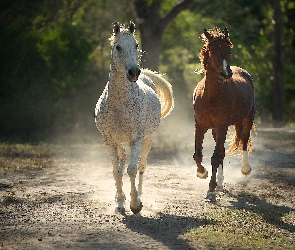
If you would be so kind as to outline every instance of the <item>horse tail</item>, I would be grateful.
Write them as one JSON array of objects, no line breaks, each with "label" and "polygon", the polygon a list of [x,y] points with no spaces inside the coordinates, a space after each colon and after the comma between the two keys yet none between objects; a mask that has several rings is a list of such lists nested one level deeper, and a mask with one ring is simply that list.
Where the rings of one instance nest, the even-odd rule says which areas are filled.
[{"label": "horse tail", "polygon": [[[242,150],[243,146],[242,140],[238,131],[234,124],[234,131],[230,131],[229,133],[230,137],[230,146],[228,150],[228,154],[230,155],[235,153],[237,150],[239,155],[240,154]],[[251,141],[251,137],[250,136],[247,144],[247,148],[248,148],[249,142],[250,139]]]},{"label": "horse tail", "polygon": [[[230,132],[231,143],[230,144],[230,148],[228,149],[228,153],[231,154],[235,153],[235,151],[239,151],[237,152],[241,153],[243,149],[243,144],[242,140],[241,133],[238,128],[234,124],[234,131],[232,132]],[[248,153],[251,153],[252,151],[252,143],[251,132],[253,131],[250,131],[250,135],[248,139],[247,145],[247,149]],[[252,126],[252,130],[256,131],[256,126],[254,123]]]},{"label": "horse tail", "polygon": [[173,94],[172,85],[161,76],[161,74],[152,71],[147,69],[142,69],[141,73],[149,77],[153,82],[156,87],[157,91],[157,95],[160,101],[161,105],[161,118],[165,118],[166,116],[170,114],[174,107],[174,99]]}]

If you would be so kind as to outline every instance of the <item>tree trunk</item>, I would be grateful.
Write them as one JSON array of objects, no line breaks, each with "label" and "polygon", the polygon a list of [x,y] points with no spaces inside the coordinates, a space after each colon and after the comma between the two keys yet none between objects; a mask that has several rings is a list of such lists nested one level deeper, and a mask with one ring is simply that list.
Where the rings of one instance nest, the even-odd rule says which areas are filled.
[{"label": "tree trunk", "polygon": [[158,71],[160,60],[162,37],[164,30],[168,23],[172,21],[177,15],[181,11],[188,7],[195,0],[184,0],[174,6],[168,13],[165,17],[161,17],[160,13],[162,1],[160,0],[135,0],[134,4],[128,1],[131,12],[136,23],[139,27],[141,36],[141,45],[144,52],[142,58],[142,63],[143,67],[148,68],[155,71]]},{"label": "tree trunk", "polygon": [[141,43],[143,52],[142,57],[142,65],[146,68],[156,71],[158,71],[159,66],[160,62],[160,57],[162,38],[163,31],[161,30],[156,31],[152,30],[154,28],[153,27],[141,24],[140,26],[141,34]]},{"label": "tree trunk", "polygon": [[283,28],[282,19],[282,13],[280,5],[280,0],[273,0],[274,20],[275,24],[274,25],[274,55],[273,59],[274,75],[274,87],[273,94],[274,92],[273,112],[274,126],[284,126],[284,87],[283,82],[282,61],[281,57],[282,51],[281,45],[282,33],[282,26]]}]

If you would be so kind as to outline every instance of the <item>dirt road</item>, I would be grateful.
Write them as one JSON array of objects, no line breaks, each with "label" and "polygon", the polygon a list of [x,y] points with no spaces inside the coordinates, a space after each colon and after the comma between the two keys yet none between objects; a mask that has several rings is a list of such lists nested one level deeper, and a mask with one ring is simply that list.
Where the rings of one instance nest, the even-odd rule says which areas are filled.
[{"label": "dirt road", "polygon": [[[259,129],[253,140],[253,152],[249,159],[253,169],[250,177],[245,177],[240,173],[241,158],[236,156],[226,157],[224,162],[225,182],[225,192],[215,204],[205,201],[203,197],[207,190],[210,179],[202,180],[197,178],[195,164],[192,158],[193,148],[191,135],[181,147],[176,142],[165,145],[165,140],[159,134],[155,136],[153,147],[148,159],[148,165],[144,178],[142,202],[144,207],[140,215],[132,215],[129,209],[129,197],[130,187],[128,176],[125,172],[123,188],[127,198],[126,205],[126,214],[116,213],[114,204],[115,188],[110,161],[104,146],[99,144],[86,144],[66,146],[50,145],[2,145],[0,153],[0,249],[200,249],[206,249],[205,245],[196,245],[184,237],[188,229],[203,226],[202,215],[208,211],[229,208],[242,208],[249,209],[255,206],[267,220],[268,215],[262,211],[271,209],[282,215],[289,212],[295,205],[294,189],[295,183],[295,130],[285,129]],[[207,135],[204,145],[204,162],[210,174],[210,159],[213,149],[211,136]],[[275,225],[281,228],[287,228],[293,238],[295,230],[295,215],[292,221]]]}]

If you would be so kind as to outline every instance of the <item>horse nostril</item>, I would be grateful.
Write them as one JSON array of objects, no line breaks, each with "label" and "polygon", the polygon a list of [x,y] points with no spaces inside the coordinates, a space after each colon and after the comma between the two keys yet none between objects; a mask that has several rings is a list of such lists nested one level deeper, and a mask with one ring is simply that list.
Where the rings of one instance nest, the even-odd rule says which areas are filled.
[{"label": "horse nostril", "polygon": [[129,81],[133,82],[137,81],[138,78],[141,72],[139,68],[137,67],[132,67],[134,68],[130,68],[127,72],[127,76],[129,80]]},{"label": "horse nostril", "polygon": [[229,77],[230,79],[233,75],[232,71],[233,70],[229,69]]},{"label": "horse nostril", "polygon": [[132,77],[134,76],[134,71],[131,69],[128,70],[128,75]]}]

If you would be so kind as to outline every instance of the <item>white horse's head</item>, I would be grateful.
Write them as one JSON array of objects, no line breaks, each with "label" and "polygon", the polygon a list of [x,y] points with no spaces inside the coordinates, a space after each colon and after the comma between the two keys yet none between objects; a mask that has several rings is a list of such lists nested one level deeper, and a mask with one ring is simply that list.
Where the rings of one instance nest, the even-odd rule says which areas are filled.
[{"label": "white horse's head", "polygon": [[111,39],[112,52],[111,61],[112,59],[111,66],[113,70],[121,71],[125,72],[129,81],[133,82],[137,81],[141,71],[140,70],[137,64],[138,56],[138,44],[134,36],[135,26],[134,22],[130,22],[129,29],[121,28],[119,23],[115,23],[113,29],[113,35]]}]

